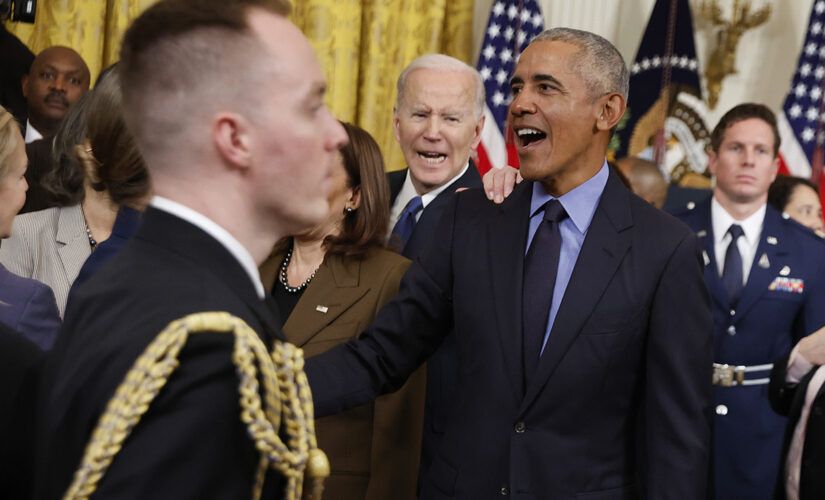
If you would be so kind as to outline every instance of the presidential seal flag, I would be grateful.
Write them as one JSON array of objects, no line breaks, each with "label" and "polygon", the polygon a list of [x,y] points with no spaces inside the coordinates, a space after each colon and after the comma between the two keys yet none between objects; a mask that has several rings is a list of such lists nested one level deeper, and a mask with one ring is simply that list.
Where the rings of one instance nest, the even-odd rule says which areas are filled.
[{"label": "presidential seal flag", "polygon": [[481,141],[478,147],[478,169],[482,175],[492,168],[500,168],[506,165],[518,167],[518,159],[515,149],[512,131],[507,123],[508,109],[511,99],[511,95],[509,82],[520,53],[534,37],[544,30],[543,16],[536,0],[496,0],[492,7],[477,66],[485,84],[486,100],[484,112],[486,118]]},{"label": "presidential seal flag", "polygon": [[691,13],[687,0],[658,0],[654,7],[635,59],[630,68],[630,88],[627,111],[614,136],[610,148],[614,158],[629,156],[639,156],[656,162],[670,181],[677,182],[689,174],[707,175],[707,153],[710,133],[705,123],[707,109],[702,99],[699,70],[696,54]]}]

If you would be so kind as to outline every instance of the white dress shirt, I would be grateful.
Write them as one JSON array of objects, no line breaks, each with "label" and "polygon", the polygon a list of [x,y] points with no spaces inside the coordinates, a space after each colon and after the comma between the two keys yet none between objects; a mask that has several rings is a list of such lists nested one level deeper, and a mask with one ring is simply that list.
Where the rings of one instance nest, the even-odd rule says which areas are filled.
[{"label": "white dress shirt", "polygon": [[[405,180],[392,206],[389,229],[392,231],[405,208],[411,199],[418,195],[417,191],[412,183],[409,168]],[[429,203],[433,201],[436,197],[465,173],[469,167],[469,160],[464,168],[454,177],[439,187],[427,193],[421,195],[422,203],[422,209],[416,215],[416,223],[420,218],[422,213]],[[388,240],[391,235],[392,234],[388,234]]]},{"label": "white dress shirt", "polygon": [[44,137],[39,131],[34,128],[29,120],[26,120],[26,127],[24,143],[28,144]]},{"label": "white dress shirt", "polygon": [[199,228],[211,236],[224,246],[236,259],[248,275],[256,291],[258,297],[263,300],[266,296],[257,266],[251,255],[243,245],[239,242],[226,230],[204,215],[188,207],[174,201],[158,196],[153,196],[150,202],[151,207],[162,210],[183,219]]},{"label": "white dress shirt", "polygon": [[766,205],[764,205],[746,219],[740,221],[731,216],[714,197],[711,202],[711,215],[714,240],[714,250],[718,271],[721,278],[724,268],[725,256],[732,237],[728,232],[729,227],[735,223],[741,225],[744,235],[738,239],[737,244],[742,260],[743,268],[742,272],[743,284],[747,283],[748,278],[757,250],[766,212]]}]

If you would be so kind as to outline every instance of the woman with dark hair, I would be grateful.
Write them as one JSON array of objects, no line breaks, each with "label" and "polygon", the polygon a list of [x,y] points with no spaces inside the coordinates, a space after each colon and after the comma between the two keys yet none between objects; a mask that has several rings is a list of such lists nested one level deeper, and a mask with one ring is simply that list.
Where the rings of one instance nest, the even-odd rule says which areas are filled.
[{"label": "woman with dark hair", "polygon": [[42,181],[62,206],[20,215],[15,218],[13,235],[0,246],[0,262],[15,274],[36,279],[50,286],[54,291],[61,317],[65,310],[71,285],[75,281],[86,261],[99,244],[119,232],[112,229],[121,214],[136,227],[137,211],[147,203],[150,189],[148,174],[123,121],[119,78],[116,70],[106,73],[94,88],[74,105],[62,123],[55,138],[54,155],[57,166]]},{"label": "woman with dark hair", "polygon": [[822,207],[816,186],[807,179],[791,176],[779,175],[771,185],[768,194],[768,203],[777,210],[786,214],[791,218],[815,231],[819,235],[825,237],[825,224],[823,220],[823,214]]},{"label": "woman with dark hair", "polygon": [[[344,124],[350,142],[342,150],[341,161],[334,171],[332,188],[328,195],[329,213],[325,221],[311,230],[282,240],[260,268],[262,280],[278,304],[286,338],[303,349],[307,357],[319,354],[358,335],[371,323],[381,306],[397,294],[399,283],[411,261],[384,247],[389,220],[389,188],[379,147],[368,133],[353,125]],[[329,455],[332,473],[325,483],[325,497],[341,500],[354,499],[415,499],[423,415],[424,389],[424,371],[419,369],[398,392],[379,398],[374,402],[334,416],[318,419],[316,425],[319,447]]]}]

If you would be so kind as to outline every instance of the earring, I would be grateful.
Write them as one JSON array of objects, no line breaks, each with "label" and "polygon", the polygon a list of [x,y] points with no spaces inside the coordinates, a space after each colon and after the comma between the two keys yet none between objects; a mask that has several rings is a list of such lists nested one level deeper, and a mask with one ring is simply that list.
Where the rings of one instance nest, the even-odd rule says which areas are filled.
[{"label": "earring", "polygon": [[345,210],[347,214],[351,214],[353,212],[353,208],[351,207],[346,207]]}]

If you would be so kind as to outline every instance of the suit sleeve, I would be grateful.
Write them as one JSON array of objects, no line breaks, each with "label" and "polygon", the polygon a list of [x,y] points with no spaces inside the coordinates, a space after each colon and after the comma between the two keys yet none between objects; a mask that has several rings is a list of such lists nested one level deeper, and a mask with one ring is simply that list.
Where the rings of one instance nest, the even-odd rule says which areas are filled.
[{"label": "suit sleeve", "polygon": [[23,309],[18,326],[19,330],[42,349],[46,350],[50,349],[60,329],[61,323],[59,312],[54,294],[47,285],[35,286],[32,294]]},{"label": "suit sleeve", "polygon": [[358,338],[337,346],[325,353],[307,360],[306,371],[313,394],[316,416],[324,416],[363,404],[384,393],[397,390],[412,372],[439,347],[444,337],[452,328],[452,240],[458,200],[462,197],[455,196],[447,207],[434,234],[429,252],[422,258],[415,261],[403,277],[398,295],[382,308],[372,325]]},{"label": "suit sleeve", "polygon": [[647,476],[643,479],[648,498],[665,499],[675,498],[693,499],[705,497],[709,466],[710,424],[710,409],[712,398],[712,319],[709,295],[703,277],[703,262],[698,242],[693,234],[688,234],[680,242],[665,267],[654,296],[650,320],[646,359],[646,385],[644,393],[643,418],[645,445],[642,450],[639,470]]},{"label": "suit sleeve", "polygon": [[804,328],[797,327],[792,340],[794,345],[803,337],[809,335],[825,325],[825,264],[822,259],[822,253],[823,245],[818,244],[814,247],[817,251],[814,254],[816,265],[816,273],[805,284],[807,291],[804,306]]},{"label": "suit sleeve", "polygon": [[794,399],[797,387],[800,385],[786,382],[787,368],[790,352],[781,358],[774,362],[774,365],[770,375],[769,398],[771,406],[777,414],[787,416],[790,411],[791,405]]}]

